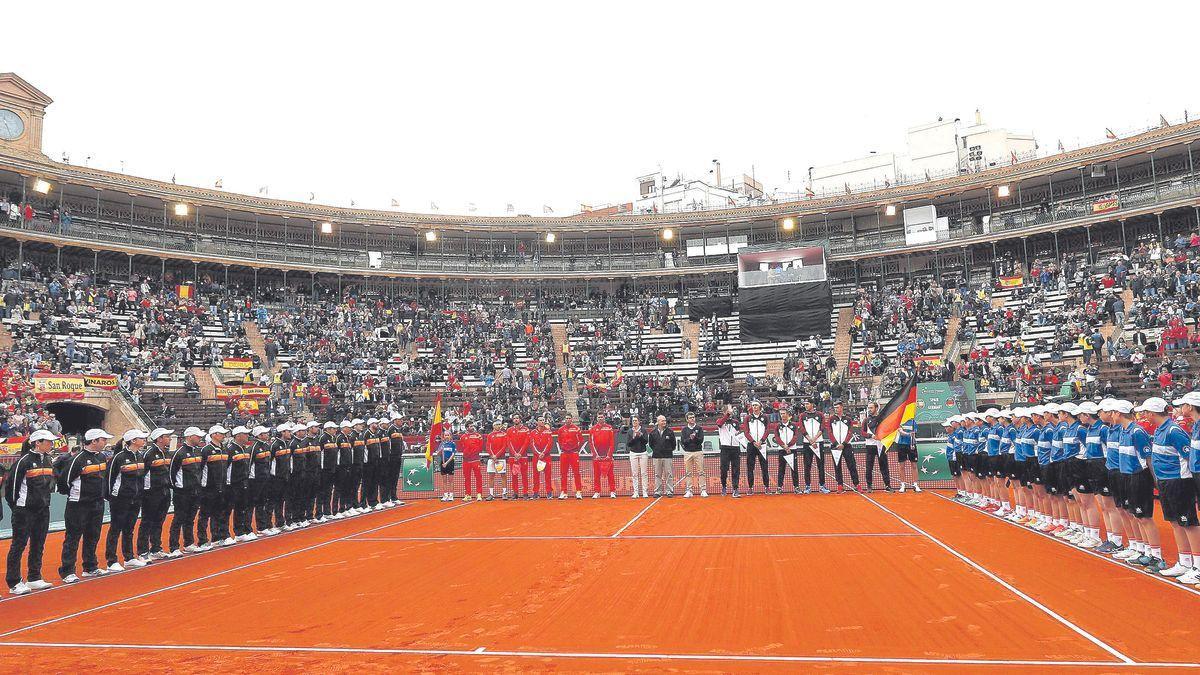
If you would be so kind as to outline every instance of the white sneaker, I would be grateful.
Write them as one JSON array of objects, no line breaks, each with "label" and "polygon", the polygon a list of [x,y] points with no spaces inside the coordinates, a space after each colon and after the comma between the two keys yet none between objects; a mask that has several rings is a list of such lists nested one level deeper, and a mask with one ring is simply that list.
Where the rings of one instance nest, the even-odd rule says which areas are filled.
[{"label": "white sneaker", "polygon": [[107,572],[122,572],[126,570],[119,562],[115,562],[107,567]]},{"label": "white sneaker", "polygon": [[23,582],[19,582],[10,588],[10,594],[16,596],[28,594],[30,592],[30,588]]},{"label": "white sneaker", "polygon": [[575,494],[575,498],[579,500],[583,499],[582,493],[578,490]]},{"label": "white sneaker", "polygon": [[1003,507],[996,511],[993,515],[997,517],[1001,517],[1004,518],[1010,515],[1011,511]]},{"label": "white sneaker", "polygon": [[78,577],[83,579],[104,576],[108,572],[102,568],[98,568],[97,570],[91,572],[83,571]]},{"label": "white sneaker", "polygon": [[53,584],[44,580],[36,580],[34,581],[30,581],[26,583],[27,587],[32,591],[38,591],[53,587]]},{"label": "white sneaker", "polygon": [[63,583],[68,585],[76,583],[80,581],[80,579],[77,575],[72,573],[63,578]]},{"label": "white sneaker", "polygon": [[212,550],[214,548],[214,544],[212,542],[208,542],[198,547],[200,551],[205,552]]},{"label": "white sneaker", "polygon": [[594,499],[598,499],[600,498],[600,494],[601,493],[597,492],[592,495],[593,500]]},{"label": "white sneaker", "polygon": [[903,494],[906,490],[906,485],[905,483],[901,481],[900,483],[898,492]]},{"label": "white sneaker", "polygon": [[1176,578],[1177,581],[1181,583],[1191,585],[1200,584],[1200,568],[1193,568]]},{"label": "white sneaker", "polygon": [[165,554],[165,558],[172,559],[182,557],[183,553],[179,550],[175,550]]},{"label": "white sneaker", "polygon": [[147,563],[140,558],[132,558],[134,559],[127,560],[124,567],[135,569],[145,567]]},{"label": "white sneaker", "polygon": [[705,498],[709,496],[706,490],[702,490],[700,494],[701,498]]},{"label": "white sneaker", "polygon": [[221,542],[221,546],[229,546],[234,545],[238,541],[233,537],[229,537]]},{"label": "white sneaker", "polygon": [[567,495],[565,492],[561,492],[559,496],[560,501],[561,500],[563,500],[567,499]]},{"label": "white sneaker", "polygon": [[1170,568],[1160,571],[1161,576],[1173,578],[1182,576],[1191,569],[1183,566],[1178,562]]},{"label": "white sneaker", "polygon": [[200,546],[193,544],[184,547],[183,551],[186,553],[197,553],[203,550]]},{"label": "white sneaker", "polygon": [[690,498],[694,495],[690,489],[685,491],[684,498]]},{"label": "white sneaker", "polygon": [[247,541],[252,541],[256,540],[258,537],[257,533],[252,532],[246,535],[245,536]]},{"label": "white sneaker", "polygon": [[635,489],[631,494],[631,498],[636,499],[640,497],[640,496],[639,492]]},{"label": "white sneaker", "polygon": [[1141,556],[1141,553],[1131,548],[1115,553],[1112,557],[1118,560],[1126,560],[1136,558]]},{"label": "white sneaker", "polygon": [[616,499],[617,497],[617,495],[614,490],[614,492],[610,492],[609,497],[612,499]]},{"label": "white sneaker", "polygon": [[168,557],[168,552],[162,551],[161,550],[156,552],[151,553],[150,555],[152,559],[164,559]]},{"label": "white sneaker", "polygon": [[242,542],[249,541],[249,539],[248,535],[238,535],[233,538],[237,542]]},{"label": "white sneaker", "polygon": [[922,492],[922,491],[918,484],[914,482],[912,485],[914,491],[918,493]]}]

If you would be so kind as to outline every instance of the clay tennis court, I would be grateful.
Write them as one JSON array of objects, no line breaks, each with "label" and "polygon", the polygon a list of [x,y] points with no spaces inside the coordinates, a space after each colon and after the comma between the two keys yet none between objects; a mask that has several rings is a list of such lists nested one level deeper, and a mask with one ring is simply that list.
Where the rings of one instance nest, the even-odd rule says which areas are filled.
[{"label": "clay tennis court", "polygon": [[[958,505],[938,493],[686,499],[445,503],[418,499],[409,505],[34,594],[0,601],[0,668],[5,671],[154,670],[366,671],[825,671],[850,668],[875,672],[1094,672],[1195,669],[1200,658],[1200,591],[1159,579]],[[53,579],[59,538],[48,543],[46,572]]]}]

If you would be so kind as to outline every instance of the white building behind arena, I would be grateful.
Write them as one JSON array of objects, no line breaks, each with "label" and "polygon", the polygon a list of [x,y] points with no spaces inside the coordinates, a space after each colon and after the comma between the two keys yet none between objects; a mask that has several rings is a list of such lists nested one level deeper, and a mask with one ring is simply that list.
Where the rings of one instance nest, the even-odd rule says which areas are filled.
[{"label": "white building behind arena", "polygon": [[1020,133],[986,125],[976,110],[974,124],[966,125],[958,119],[951,121],[941,120],[912,127],[906,131],[906,153],[872,153],[866,156],[837,163],[810,168],[809,187],[817,195],[893,185],[974,172],[1001,165],[1006,165],[1036,157],[1037,143],[1032,133]]},{"label": "white building behind arena", "polygon": [[633,204],[633,212],[639,214],[662,213],[672,213],[726,208],[756,203],[764,197],[762,184],[750,176],[743,174],[728,181],[723,181],[719,161],[713,160],[713,168],[709,172],[711,180],[688,179],[682,176],[668,177],[660,171],[637,177],[638,195]]}]

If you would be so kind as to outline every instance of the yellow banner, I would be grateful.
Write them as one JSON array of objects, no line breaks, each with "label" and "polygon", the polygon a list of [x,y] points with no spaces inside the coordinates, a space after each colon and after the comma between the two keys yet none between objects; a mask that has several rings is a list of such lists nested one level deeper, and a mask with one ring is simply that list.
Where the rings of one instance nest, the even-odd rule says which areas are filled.
[{"label": "yellow banner", "polygon": [[254,399],[270,397],[271,390],[269,387],[265,387],[246,385],[236,386],[218,385],[216,388],[216,398],[222,400],[232,398],[249,398]]},{"label": "yellow banner", "polygon": [[222,367],[228,369],[250,369],[254,366],[252,360],[248,358],[225,358],[223,361]]},{"label": "yellow banner", "polygon": [[40,374],[33,377],[34,393],[35,397],[38,401],[72,399],[80,399],[84,397],[86,384],[83,375],[63,374]]},{"label": "yellow banner", "polygon": [[1117,210],[1120,208],[1119,199],[1115,196],[1110,197],[1098,200],[1092,203],[1092,213],[1096,214],[1109,212]]},{"label": "yellow banner", "polygon": [[118,378],[114,375],[85,375],[84,379],[86,387],[108,390],[113,390],[117,388],[118,384]]}]

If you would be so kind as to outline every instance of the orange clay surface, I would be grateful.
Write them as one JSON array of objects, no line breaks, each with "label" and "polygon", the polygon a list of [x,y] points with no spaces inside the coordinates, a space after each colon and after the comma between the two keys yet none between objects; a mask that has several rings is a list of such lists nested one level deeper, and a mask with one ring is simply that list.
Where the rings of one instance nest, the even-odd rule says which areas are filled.
[{"label": "orange clay surface", "polygon": [[[1197,672],[1200,659],[1200,593],[1032,533],[927,492],[922,494],[759,496],[737,500],[721,498],[454,503],[424,501],[80,583],[0,601],[0,671],[257,672],[585,671],[788,672]],[[55,583],[61,534],[48,541],[44,574]]]}]

